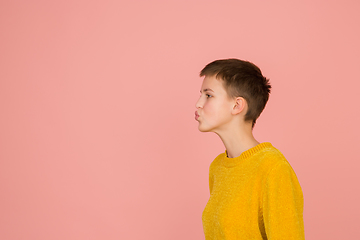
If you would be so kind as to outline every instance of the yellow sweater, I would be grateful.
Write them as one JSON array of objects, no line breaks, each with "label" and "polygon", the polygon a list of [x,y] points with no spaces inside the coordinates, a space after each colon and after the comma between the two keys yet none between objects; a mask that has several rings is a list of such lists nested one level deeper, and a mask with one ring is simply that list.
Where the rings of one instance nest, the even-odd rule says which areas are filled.
[{"label": "yellow sweater", "polygon": [[297,178],[293,170],[283,155],[269,143],[262,143],[244,152],[239,157],[233,158],[228,158],[226,152],[221,154],[214,160],[210,166],[209,182],[210,188],[210,197],[202,215],[203,225],[206,240],[255,240],[259,239],[280,240],[305,239],[304,235],[303,216],[303,197],[301,188]]}]

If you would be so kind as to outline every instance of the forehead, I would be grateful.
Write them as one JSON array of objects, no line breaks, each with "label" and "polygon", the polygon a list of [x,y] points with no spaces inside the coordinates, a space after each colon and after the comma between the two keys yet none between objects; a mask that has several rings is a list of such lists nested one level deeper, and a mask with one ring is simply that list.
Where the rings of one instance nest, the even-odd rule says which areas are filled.
[{"label": "forehead", "polygon": [[214,76],[205,76],[204,80],[203,81],[201,91],[205,91],[203,90],[209,89],[213,90],[215,92],[225,92],[225,89],[223,85],[223,81],[220,79],[218,79]]}]

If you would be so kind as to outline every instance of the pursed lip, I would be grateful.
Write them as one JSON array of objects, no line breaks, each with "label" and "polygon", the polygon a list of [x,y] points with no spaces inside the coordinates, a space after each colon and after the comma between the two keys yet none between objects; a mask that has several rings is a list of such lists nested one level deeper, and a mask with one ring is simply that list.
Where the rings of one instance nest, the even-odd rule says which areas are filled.
[{"label": "pursed lip", "polygon": [[195,120],[198,120],[199,116],[198,112],[196,110],[195,112]]}]

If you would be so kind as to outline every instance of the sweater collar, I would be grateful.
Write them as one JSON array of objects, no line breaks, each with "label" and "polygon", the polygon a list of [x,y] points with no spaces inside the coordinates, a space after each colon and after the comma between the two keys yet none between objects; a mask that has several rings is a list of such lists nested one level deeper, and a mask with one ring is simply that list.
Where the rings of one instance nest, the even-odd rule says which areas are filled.
[{"label": "sweater collar", "polygon": [[226,167],[233,167],[245,160],[248,159],[257,153],[267,148],[271,148],[272,146],[272,144],[268,142],[264,142],[257,145],[256,146],[245,151],[239,156],[234,158],[228,158],[227,156],[227,152],[225,149],[224,157],[222,160],[222,164]]}]

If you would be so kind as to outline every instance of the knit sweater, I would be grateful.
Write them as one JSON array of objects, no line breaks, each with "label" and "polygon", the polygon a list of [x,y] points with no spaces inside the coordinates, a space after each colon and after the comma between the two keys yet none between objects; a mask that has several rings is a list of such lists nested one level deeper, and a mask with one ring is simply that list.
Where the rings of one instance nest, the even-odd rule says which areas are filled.
[{"label": "knit sweater", "polygon": [[269,143],[262,143],[242,153],[239,157],[233,158],[227,158],[227,152],[221,154],[211,163],[209,176],[210,194],[210,198],[202,214],[203,226],[206,240],[259,240],[257,239],[280,240],[305,239],[304,235],[303,216],[303,196],[301,188],[297,178],[289,163],[281,153]]}]

